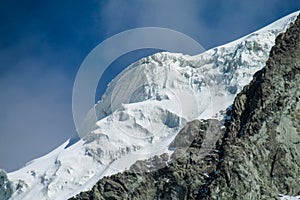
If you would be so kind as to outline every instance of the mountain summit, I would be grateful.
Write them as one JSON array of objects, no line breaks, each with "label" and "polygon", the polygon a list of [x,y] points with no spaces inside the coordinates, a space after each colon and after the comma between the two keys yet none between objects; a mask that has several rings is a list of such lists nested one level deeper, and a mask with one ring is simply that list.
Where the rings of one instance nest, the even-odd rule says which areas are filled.
[{"label": "mountain summit", "polygon": [[[227,163],[224,156],[226,151],[218,148],[226,148],[222,138],[229,137],[227,131],[223,136],[222,125],[217,121],[224,118],[225,111],[233,102],[235,97],[251,79],[254,73],[264,67],[276,37],[285,31],[296,18],[298,12],[285,17],[262,29],[233,42],[207,51],[199,55],[193,56],[168,53],[159,53],[143,59],[131,65],[112,81],[102,99],[95,105],[98,121],[93,121],[87,116],[81,131],[88,132],[87,136],[69,147],[67,141],[55,150],[40,158],[33,160],[24,167],[14,172],[6,174],[1,172],[5,188],[1,187],[0,193],[12,199],[67,199],[79,193],[91,189],[102,177],[118,174],[101,180],[110,182],[102,186],[106,190],[110,188],[107,194],[126,193],[130,195],[130,191],[119,186],[117,176],[124,176],[118,173],[132,168],[144,170],[135,161],[149,159],[165,154],[169,159],[175,158],[171,164],[177,166],[169,169],[162,166],[152,173],[162,173],[161,169],[173,170],[176,179],[164,178],[165,183],[175,184],[174,180],[179,181],[175,187],[170,189],[171,194],[178,191],[189,191],[188,194],[203,196],[218,194],[219,190],[213,191],[211,187],[219,177],[210,173],[217,172],[227,168],[222,167],[223,163]],[[197,177],[201,176],[203,180],[210,179],[210,181],[204,182],[196,193],[191,193],[191,188],[186,186],[182,188],[180,184],[182,174],[180,168],[177,164],[188,166],[199,167],[196,163],[211,155],[210,150],[202,152],[203,157],[197,157],[195,153],[190,153],[189,163],[185,163],[185,158],[177,157],[182,144],[176,140],[192,130],[205,134],[208,129],[212,134],[219,130],[221,134],[214,136],[214,140],[205,140],[204,135],[192,135],[196,139],[183,144],[187,147],[198,147],[203,144],[212,148],[217,148],[211,163],[212,169],[196,176],[191,173],[186,175],[189,179],[197,181]],[[250,98],[246,95],[240,102],[239,113],[237,107],[237,99],[234,104],[231,118],[237,121],[236,127],[232,125],[229,129],[234,131],[239,130],[235,135],[248,135],[247,131],[252,129],[245,125],[249,117],[244,109]],[[279,187],[275,192],[288,193],[292,192]],[[283,40],[287,43],[277,50],[280,52],[289,45],[289,40]],[[163,190],[166,185],[154,186]],[[220,139],[220,143],[216,144],[210,142]],[[275,161],[272,174],[277,170]],[[275,157],[280,156],[282,152],[278,150]],[[15,191],[5,190],[8,186]],[[270,55],[279,53],[273,50]],[[188,123],[195,118],[199,120]],[[231,189],[229,193],[226,197],[231,195]]]},{"label": "mountain summit", "polygon": [[[277,36],[275,45],[271,49],[270,56],[264,68],[255,74],[250,84],[244,87],[235,99],[232,107],[228,112],[227,120],[225,124],[225,129],[221,127],[221,122],[215,119],[196,121],[190,123],[185,127],[193,127],[196,135],[192,143],[183,156],[163,168],[156,171],[141,174],[128,171],[103,178],[88,192],[84,192],[71,199],[77,200],[86,199],[218,199],[280,199],[300,199],[300,122],[300,92],[299,88],[300,82],[300,15],[293,25],[285,32]],[[207,155],[203,156],[202,151],[205,146],[205,141],[218,131],[222,136],[212,144],[213,147]],[[144,165],[138,162],[131,167],[137,168],[146,166],[152,160],[146,160]]]}]

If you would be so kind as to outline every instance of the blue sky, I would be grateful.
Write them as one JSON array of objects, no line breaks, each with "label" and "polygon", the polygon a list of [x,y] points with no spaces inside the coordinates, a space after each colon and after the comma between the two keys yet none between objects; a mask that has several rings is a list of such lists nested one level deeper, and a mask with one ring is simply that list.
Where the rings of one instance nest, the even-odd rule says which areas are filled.
[{"label": "blue sky", "polygon": [[[224,1],[202,0],[132,0],[72,1],[47,0],[43,1],[33,0],[20,1],[14,0],[1,0],[0,13],[0,104],[1,108],[0,129],[0,168],[11,171],[23,166],[25,163],[50,151],[69,138],[76,134],[73,122],[71,106],[72,90],[74,79],[81,63],[90,51],[103,40],[120,32],[133,28],[149,26],[155,26],[173,29],[186,34],[198,41],[204,48],[208,49],[231,41],[258,29],[290,13],[300,9],[300,1],[286,0],[261,1],[257,0],[250,1],[230,0]],[[129,63],[154,51],[145,50],[126,55],[112,65],[99,86],[99,90],[103,91],[105,83]]]}]

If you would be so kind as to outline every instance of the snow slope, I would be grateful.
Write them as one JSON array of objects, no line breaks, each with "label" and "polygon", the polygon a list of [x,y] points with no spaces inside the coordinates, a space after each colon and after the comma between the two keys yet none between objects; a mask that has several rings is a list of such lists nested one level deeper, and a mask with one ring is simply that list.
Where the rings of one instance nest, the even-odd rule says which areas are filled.
[{"label": "snow slope", "polygon": [[68,141],[50,153],[29,163],[24,167],[14,172],[8,174],[8,178],[13,182],[16,190],[11,199],[66,199],[84,190],[90,189],[101,177],[122,171],[131,166],[136,160],[148,158],[154,155],[166,152],[172,153],[167,147],[186,122],[196,118],[222,118],[222,112],[231,105],[235,96],[252,78],[253,74],[264,66],[271,48],[275,42],[275,38],[279,33],[284,31],[297,16],[298,12],[287,16],[264,28],[228,44],[214,48],[196,56],[168,53],[160,53],[144,58],[128,67],[112,81],[102,99],[94,107],[98,117],[97,121],[91,121],[87,115],[85,125],[82,131],[90,133],[88,135],[67,149]]}]

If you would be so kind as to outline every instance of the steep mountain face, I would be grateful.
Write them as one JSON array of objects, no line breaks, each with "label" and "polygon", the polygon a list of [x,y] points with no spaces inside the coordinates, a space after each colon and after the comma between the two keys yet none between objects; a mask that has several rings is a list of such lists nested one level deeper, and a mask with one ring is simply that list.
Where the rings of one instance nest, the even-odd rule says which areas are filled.
[{"label": "steep mountain face", "polygon": [[[183,155],[165,167],[156,171],[145,173],[135,173],[128,171],[103,178],[95,185],[91,191],[84,192],[71,199],[278,199],[280,195],[282,199],[299,199],[300,195],[300,94],[299,86],[300,82],[300,16],[285,33],[279,35],[264,68],[255,74],[252,81],[236,97],[232,107],[228,112],[224,130],[218,120],[208,120],[194,121],[188,124],[186,130],[193,130],[195,137],[191,145]],[[203,156],[202,152],[205,147],[205,138],[215,135],[217,131],[220,135],[219,139],[214,141],[213,149]],[[139,162],[131,167],[138,172],[140,167],[144,167],[155,160],[163,160],[164,154],[154,159],[146,160],[144,165]],[[293,198],[281,194],[293,196],[299,195]],[[183,137],[179,133],[178,137]]]},{"label": "steep mountain face", "polygon": [[234,197],[240,199],[244,198],[249,199],[267,199],[274,198],[279,194],[300,195],[300,114],[300,35],[300,18],[299,17],[287,32],[279,35],[276,39],[276,43],[270,52],[270,56],[264,69],[255,74],[253,81],[247,86],[243,90],[234,101],[232,113],[232,119],[229,123],[222,149],[224,154],[224,160],[219,167],[219,174],[213,182],[205,187],[209,198],[222,197],[226,199]]},{"label": "steep mountain face", "polygon": [[[7,175],[14,189],[11,199],[17,200],[36,199],[67,199],[82,191],[89,190],[101,178],[129,169],[140,172],[162,168],[167,164],[174,165],[174,178],[173,185],[180,179],[185,169],[180,173],[176,172],[183,166],[190,166],[184,159],[191,163],[196,162],[200,163],[204,161],[195,155],[199,155],[205,159],[215,159],[207,169],[204,165],[203,173],[194,168],[194,176],[185,183],[189,185],[192,178],[204,175],[203,180],[207,179],[220,160],[218,150],[211,154],[211,149],[215,148],[215,141],[222,137],[222,131],[210,131],[209,135],[205,130],[219,129],[218,122],[214,120],[202,121],[209,118],[222,119],[226,108],[232,104],[235,96],[245,85],[249,83],[254,73],[263,67],[268,58],[270,49],[275,43],[275,37],[280,33],[285,31],[296,18],[298,12],[285,17],[262,29],[233,42],[207,51],[199,55],[191,56],[169,53],[159,53],[143,59],[131,65],[111,82],[104,96],[95,106],[97,117],[96,121],[88,116],[81,131],[89,134],[73,145],[68,146],[69,140],[50,153],[29,163],[24,167]],[[191,154],[193,158],[185,157],[181,163],[176,162],[181,159],[178,155],[182,154],[193,141],[195,148]],[[202,120],[191,123],[184,127],[187,122],[196,118]],[[191,138],[198,137],[201,144],[197,145]],[[207,183],[199,181],[195,188]],[[152,158],[146,163],[136,161]],[[140,182],[146,185],[151,181],[143,182]],[[119,186],[116,184],[107,188]],[[211,167],[211,171],[204,171]],[[198,190],[195,195],[201,194]],[[193,135],[188,134],[193,130]]]}]

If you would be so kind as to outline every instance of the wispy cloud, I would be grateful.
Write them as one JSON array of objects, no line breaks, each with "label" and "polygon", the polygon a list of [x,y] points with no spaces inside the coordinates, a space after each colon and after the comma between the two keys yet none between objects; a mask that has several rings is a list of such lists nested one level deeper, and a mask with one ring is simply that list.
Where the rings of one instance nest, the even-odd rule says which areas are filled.
[{"label": "wispy cloud", "polygon": [[300,9],[300,3],[292,0],[283,2],[278,0],[272,1],[240,1],[236,0],[222,1],[200,0],[202,1],[193,0],[183,1],[179,0],[165,1],[154,0],[146,1],[128,0],[130,1],[112,0],[103,5],[101,16],[106,28],[107,35],[111,35],[130,28],[145,26],[159,26],[173,29],[184,33],[192,37],[199,42],[206,48],[211,48],[224,43],[234,40],[270,23],[282,16],[286,15],[296,10]]},{"label": "wispy cloud", "polygon": [[58,2],[47,3],[35,2],[17,3],[12,0],[3,3],[0,8],[0,18],[2,22],[0,29],[0,89],[1,93],[0,104],[1,113],[0,128],[0,167],[10,171],[20,167],[30,160],[46,153],[76,134],[72,118],[71,101],[73,82],[78,67],[91,48],[97,44],[94,27],[89,25],[95,23],[94,13],[99,9],[98,3],[93,3],[81,5],[71,2]]}]

